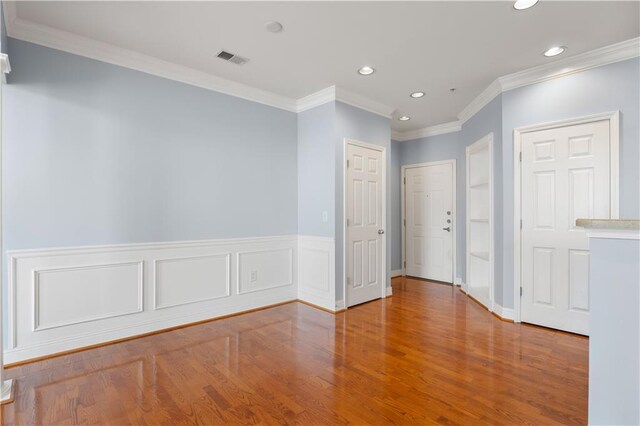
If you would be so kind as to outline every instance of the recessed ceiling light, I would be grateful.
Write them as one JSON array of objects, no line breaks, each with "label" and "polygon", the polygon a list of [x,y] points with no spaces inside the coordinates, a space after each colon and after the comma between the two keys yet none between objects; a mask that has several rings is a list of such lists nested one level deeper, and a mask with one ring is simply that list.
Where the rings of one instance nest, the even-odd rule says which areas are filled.
[{"label": "recessed ceiling light", "polygon": [[375,69],[369,66],[365,66],[361,68],[358,71],[359,74],[365,76],[373,74],[375,71]]},{"label": "recessed ceiling light", "polygon": [[397,119],[400,121],[407,121],[411,119],[409,116],[402,116]]},{"label": "recessed ceiling light", "polygon": [[544,56],[549,57],[557,56],[558,55],[564,53],[567,49],[566,47],[562,46],[555,46],[550,48],[544,52]]},{"label": "recessed ceiling light", "polygon": [[513,7],[517,10],[522,10],[527,9],[537,4],[538,0],[516,0]]},{"label": "recessed ceiling light", "polygon": [[283,28],[282,24],[276,21],[270,21],[265,24],[265,28],[270,32],[273,33],[277,33],[282,32]]},{"label": "recessed ceiling light", "polygon": [[416,92],[414,92],[410,94],[410,97],[413,98],[420,98],[424,96],[425,94],[424,92],[420,91]]}]

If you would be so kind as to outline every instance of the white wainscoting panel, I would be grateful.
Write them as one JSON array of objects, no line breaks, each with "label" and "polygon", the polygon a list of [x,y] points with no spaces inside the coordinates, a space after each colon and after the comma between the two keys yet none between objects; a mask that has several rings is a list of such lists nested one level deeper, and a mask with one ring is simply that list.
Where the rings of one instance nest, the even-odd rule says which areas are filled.
[{"label": "white wainscoting panel", "polygon": [[[143,308],[143,262],[127,262],[123,263],[62,268],[34,270],[33,283],[33,332],[59,327],[69,326],[84,322],[110,318],[140,312]],[[83,303],[76,303],[79,299]]]},{"label": "white wainscoting panel", "polygon": [[9,252],[8,343],[4,354],[6,363],[13,363],[203,320],[297,299],[297,236],[286,236],[181,242],[15,251]]},{"label": "white wainscoting panel", "polygon": [[214,255],[178,258],[160,259],[154,261],[154,309],[159,309],[221,298],[230,296],[230,253]]},{"label": "white wainscoting panel", "polygon": [[294,253],[294,248],[287,248],[278,250],[264,250],[238,253],[238,293],[242,294],[293,285]]},{"label": "white wainscoting panel", "polygon": [[299,236],[298,241],[298,299],[332,311],[336,311],[335,284],[335,238],[308,236]]}]

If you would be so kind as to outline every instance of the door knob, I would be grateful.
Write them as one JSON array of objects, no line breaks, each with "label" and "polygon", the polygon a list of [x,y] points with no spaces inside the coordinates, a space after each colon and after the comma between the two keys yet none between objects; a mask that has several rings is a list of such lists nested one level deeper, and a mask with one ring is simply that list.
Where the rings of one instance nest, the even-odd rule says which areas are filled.
[{"label": "door knob", "polygon": [[385,231],[381,229],[379,229],[378,232],[379,236],[380,235],[384,234]]},{"label": "door knob", "polygon": [[451,232],[451,228],[449,227],[445,227],[447,228],[441,228],[444,230],[448,232]]}]

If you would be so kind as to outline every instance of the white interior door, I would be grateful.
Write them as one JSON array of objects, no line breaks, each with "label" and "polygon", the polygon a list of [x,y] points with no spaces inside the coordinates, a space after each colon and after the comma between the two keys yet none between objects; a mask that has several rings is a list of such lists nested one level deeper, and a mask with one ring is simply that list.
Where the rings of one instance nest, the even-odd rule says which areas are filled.
[{"label": "white interior door", "polygon": [[610,218],[610,143],[609,120],[522,134],[521,199],[522,222],[521,239],[522,285],[521,308],[522,321],[586,335],[589,331],[589,251],[588,240],[584,230],[575,226],[576,218]]},{"label": "white interior door", "polygon": [[447,282],[453,282],[453,163],[446,163],[407,168],[405,174],[405,213],[406,275]]},{"label": "white interior door", "polygon": [[383,235],[384,231],[383,216],[383,187],[385,168],[382,152],[356,145],[348,144],[346,152],[347,157],[346,195],[347,217],[347,306],[352,306],[381,297],[385,280],[383,274]]}]

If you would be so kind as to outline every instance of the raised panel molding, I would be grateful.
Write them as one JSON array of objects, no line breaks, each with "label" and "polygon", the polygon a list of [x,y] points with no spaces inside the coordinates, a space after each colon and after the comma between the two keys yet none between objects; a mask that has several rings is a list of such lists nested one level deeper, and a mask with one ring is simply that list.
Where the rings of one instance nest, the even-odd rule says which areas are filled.
[{"label": "raised panel molding", "polygon": [[[85,322],[95,321],[142,312],[143,308],[143,261],[106,264],[35,270],[33,274],[33,303],[32,307],[33,317],[33,332],[68,326]],[[74,299],[80,295],[84,296],[84,303],[77,303]],[[128,276],[122,273],[125,268],[131,269]],[[54,277],[49,281],[47,275]],[[104,272],[111,268],[111,273]]]},{"label": "raised panel molding", "polygon": [[293,248],[285,248],[287,249],[265,250],[251,251],[241,252],[237,254],[237,288],[238,294],[243,294],[293,285],[294,281],[294,252]]},{"label": "raised panel molding", "polygon": [[[227,297],[231,296],[231,278],[230,273],[231,253],[161,259],[154,260],[154,280],[153,284],[154,296],[154,309],[164,309],[176,306],[190,304]],[[221,260],[223,265],[204,265],[203,262]],[[163,302],[163,291],[167,291],[167,299],[174,298],[173,302]],[[173,278],[173,289],[170,285],[163,290],[164,280],[171,282]],[[211,293],[216,286],[223,290],[222,294]],[[207,267],[217,267],[219,270],[202,270]],[[183,294],[176,294],[175,288],[179,289]],[[163,269],[163,265],[170,269],[173,265],[173,270]],[[178,269],[182,263],[183,269]],[[167,277],[162,276],[167,273]]]},{"label": "raised panel molding", "polygon": [[[8,253],[9,277],[8,304],[8,344],[4,352],[5,362],[9,364],[191,323],[290,301],[297,300],[297,235],[284,236],[159,243],[12,251]],[[248,261],[240,253],[256,255],[250,265],[262,279],[260,288],[245,294],[232,292],[231,282],[238,282],[240,269],[235,263]]]},{"label": "raised panel molding", "polygon": [[331,311],[336,311],[335,286],[335,239],[326,237],[300,236],[298,240],[298,299]]}]

